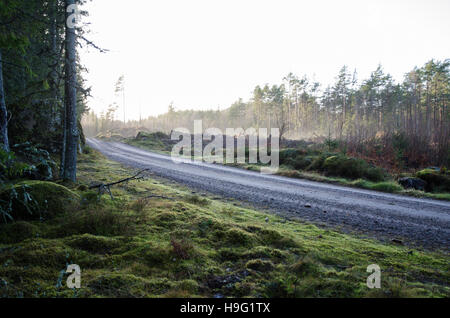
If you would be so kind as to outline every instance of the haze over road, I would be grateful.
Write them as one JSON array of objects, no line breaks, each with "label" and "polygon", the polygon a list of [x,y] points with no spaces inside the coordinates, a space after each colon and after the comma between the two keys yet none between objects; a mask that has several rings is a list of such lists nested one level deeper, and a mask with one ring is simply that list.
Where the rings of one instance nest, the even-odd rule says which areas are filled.
[{"label": "haze over road", "polygon": [[194,162],[174,163],[170,156],[153,153],[121,143],[100,141],[95,139],[88,139],[88,144],[109,158],[134,168],[145,168],[155,175],[180,183],[192,188],[234,199],[260,207],[267,208],[282,216],[299,218],[306,221],[337,227],[387,239],[399,238],[407,242],[448,250],[450,238],[450,202],[416,198],[358,189],[278,176],[263,175],[257,172],[218,165]]}]

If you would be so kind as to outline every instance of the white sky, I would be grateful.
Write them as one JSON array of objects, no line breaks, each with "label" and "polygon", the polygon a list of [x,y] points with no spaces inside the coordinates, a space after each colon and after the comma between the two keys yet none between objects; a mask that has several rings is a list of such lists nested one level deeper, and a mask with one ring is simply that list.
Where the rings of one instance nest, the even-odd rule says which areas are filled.
[{"label": "white sky", "polygon": [[[357,69],[360,79],[368,76],[380,64],[398,80],[416,65],[420,66],[431,58],[440,59],[450,58],[450,0],[357,0],[353,1],[335,0],[158,0],[95,0],[86,6],[91,16],[83,22],[90,22],[92,33],[86,36],[100,46],[109,49],[109,53],[101,54],[92,50],[82,50],[82,61],[89,68],[88,83],[93,89],[90,107],[98,113],[114,101],[114,85],[120,75],[124,74],[126,78],[127,119],[138,119],[141,108],[143,117],[164,113],[171,101],[179,109],[224,109],[240,97],[248,100],[255,85],[280,83],[283,77],[290,72],[300,75],[306,74],[325,84],[330,84],[343,64]],[[123,120],[123,112],[120,108],[118,117]]]}]

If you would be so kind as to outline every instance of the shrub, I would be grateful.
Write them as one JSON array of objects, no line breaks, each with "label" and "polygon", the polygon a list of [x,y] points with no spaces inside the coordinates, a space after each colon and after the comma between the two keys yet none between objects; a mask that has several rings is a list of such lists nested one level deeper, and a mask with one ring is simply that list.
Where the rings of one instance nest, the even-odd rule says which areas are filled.
[{"label": "shrub", "polygon": [[296,149],[288,148],[289,149],[284,149],[279,152],[279,156],[280,164],[285,164],[289,165],[289,159],[292,159],[304,154],[304,152],[300,150]]},{"label": "shrub", "polygon": [[28,220],[46,218],[52,218],[71,209],[79,203],[79,196],[64,186],[50,182],[42,181],[27,181],[13,185],[9,190],[5,190],[0,193],[0,202],[10,202],[12,206],[12,213],[11,217],[15,220]]},{"label": "shrub", "polygon": [[382,181],[385,179],[385,175],[384,171],[380,168],[376,167],[370,167],[365,171],[364,176],[365,178],[371,181],[377,182]]},{"label": "shrub", "polygon": [[432,192],[430,191],[435,191],[450,192],[450,176],[444,173],[431,169],[425,169],[416,173],[417,177],[427,182],[426,190]]},{"label": "shrub", "polygon": [[28,172],[35,168],[34,167],[22,162],[18,161],[14,152],[7,152],[0,148],[0,181],[12,180],[19,177]]},{"label": "shrub", "polygon": [[53,171],[56,167],[56,163],[51,159],[49,152],[43,149],[37,147],[28,142],[21,144],[17,144],[12,147],[17,155],[27,163],[32,165],[32,169],[26,173],[30,178],[37,180],[44,180],[48,181],[53,179]]},{"label": "shrub", "polygon": [[298,170],[302,170],[310,166],[313,161],[312,157],[307,157],[300,155],[294,158],[289,158],[285,160],[285,164],[291,166],[296,169]]},{"label": "shrub", "polygon": [[327,153],[323,153],[313,159],[312,163],[307,168],[307,170],[314,170],[323,171],[323,166],[326,159],[330,157],[335,156],[335,154]]},{"label": "shrub", "polygon": [[353,158],[349,158],[342,156],[333,156],[326,159],[323,164],[323,168],[328,174],[338,176],[346,177],[352,179],[357,179],[363,177],[367,168],[367,163],[360,159]]},{"label": "shrub", "polygon": [[372,181],[380,181],[384,180],[384,173],[382,169],[375,167],[370,167],[367,162],[361,159],[355,158],[351,158],[340,155],[337,155],[326,158],[322,165],[323,170],[330,175],[345,177],[350,179],[354,179],[365,178]]}]

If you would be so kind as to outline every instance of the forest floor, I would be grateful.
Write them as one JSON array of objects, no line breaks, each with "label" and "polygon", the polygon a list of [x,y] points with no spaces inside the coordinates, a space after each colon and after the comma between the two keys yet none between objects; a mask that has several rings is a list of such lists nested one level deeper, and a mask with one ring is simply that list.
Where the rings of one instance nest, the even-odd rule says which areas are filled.
[{"label": "forest floor", "polygon": [[[326,297],[450,297],[449,257],[447,253],[403,246],[341,233],[295,220],[287,220],[271,214],[243,207],[239,203],[198,193],[165,180],[150,176],[146,179],[116,186],[111,190],[115,200],[104,194],[99,201],[96,193],[86,189],[93,182],[106,182],[115,181],[134,174],[129,168],[108,160],[97,152],[88,148],[88,153],[79,157],[79,180],[77,184],[65,184],[73,194],[81,197],[80,204],[74,204],[67,211],[47,220],[33,221],[22,221],[0,226],[0,297]],[[78,264],[81,268],[81,289],[73,290],[65,288],[66,264]],[[381,268],[381,289],[369,289],[366,284],[369,264],[378,264]],[[45,195],[52,196],[51,189]]]},{"label": "forest floor", "polygon": [[[302,169],[296,169],[290,165],[281,163],[277,174],[288,177],[333,184],[376,191],[406,195],[421,198],[429,198],[439,200],[445,200],[450,201],[450,193],[442,190],[434,191],[421,191],[413,189],[405,189],[396,181],[394,177],[387,175],[386,180],[376,182],[362,178],[355,178],[351,179],[344,176],[333,175],[327,175],[319,171]],[[115,136],[117,138],[101,138],[104,140],[118,141],[147,150],[163,154],[170,154],[173,146],[173,142],[166,138],[160,138],[161,133],[156,133],[152,134],[146,134],[144,138],[124,138],[119,135]],[[257,164],[234,164],[227,164],[227,165],[244,169],[255,171],[259,171],[265,165]],[[414,177],[414,174],[408,173],[404,173],[401,177]],[[450,184],[450,176],[447,176],[448,181]]]}]

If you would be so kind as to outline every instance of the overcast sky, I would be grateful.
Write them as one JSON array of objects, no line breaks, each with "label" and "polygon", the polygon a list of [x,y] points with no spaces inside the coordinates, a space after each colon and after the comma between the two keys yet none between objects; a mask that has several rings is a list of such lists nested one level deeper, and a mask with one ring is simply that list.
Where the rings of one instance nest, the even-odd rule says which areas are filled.
[{"label": "overcast sky", "polygon": [[[101,54],[91,49],[81,51],[83,63],[89,68],[88,83],[93,89],[90,107],[98,113],[114,100],[114,84],[121,74],[125,74],[127,119],[139,119],[140,108],[144,117],[164,113],[171,102],[179,109],[224,109],[240,97],[248,100],[255,85],[280,83],[283,77],[290,72],[300,75],[305,74],[325,84],[330,84],[343,64],[357,69],[360,79],[366,77],[380,64],[398,80],[416,65],[420,66],[429,60],[450,58],[450,0],[357,0],[353,1],[333,0],[147,0],[95,0],[86,6],[91,16],[83,22],[90,22],[92,33],[88,35],[97,45],[109,49],[109,53]],[[121,108],[120,119],[124,118]]]}]

